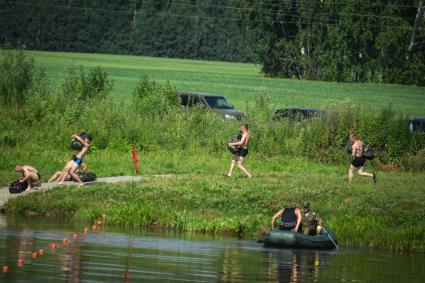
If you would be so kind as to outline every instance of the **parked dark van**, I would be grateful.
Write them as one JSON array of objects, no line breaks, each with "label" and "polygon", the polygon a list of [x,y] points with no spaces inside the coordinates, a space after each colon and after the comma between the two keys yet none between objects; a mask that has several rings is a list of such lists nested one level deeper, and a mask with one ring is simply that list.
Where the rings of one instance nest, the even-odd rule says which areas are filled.
[{"label": "parked dark van", "polygon": [[209,93],[187,92],[178,92],[177,94],[180,98],[182,106],[191,107],[196,105],[200,105],[202,107],[213,110],[220,114],[223,117],[227,119],[241,119],[245,114],[245,113],[234,108],[234,106],[229,103],[224,96]]},{"label": "parked dark van", "polygon": [[416,132],[420,133],[425,134],[425,118],[417,118],[409,121],[409,130],[412,132]]},{"label": "parked dark van", "polygon": [[278,121],[284,119],[295,120],[297,121],[308,120],[315,117],[318,117],[324,114],[326,112],[322,109],[318,108],[286,108],[282,109],[277,109],[272,118],[274,121]]}]

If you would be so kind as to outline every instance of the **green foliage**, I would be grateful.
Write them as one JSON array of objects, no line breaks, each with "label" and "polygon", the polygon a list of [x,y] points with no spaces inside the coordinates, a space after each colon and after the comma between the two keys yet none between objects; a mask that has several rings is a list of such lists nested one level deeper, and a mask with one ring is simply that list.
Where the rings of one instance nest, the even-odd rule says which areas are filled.
[{"label": "green foliage", "polygon": [[168,113],[179,104],[179,99],[175,87],[171,86],[168,82],[163,86],[154,81],[150,81],[146,76],[140,80],[133,92],[133,99],[136,110],[136,112],[145,117],[158,115],[159,116],[165,115]]},{"label": "green foliage", "polygon": [[416,171],[421,171],[425,170],[425,149],[421,149],[414,155],[410,155],[403,157],[401,163],[403,167],[405,170]]},{"label": "green foliage", "polygon": [[85,75],[83,67],[79,65],[79,74],[77,74],[76,68],[73,64],[69,69],[63,85],[63,93],[67,100],[84,101],[93,100],[91,99],[101,100],[107,98],[112,89],[113,85],[106,72],[102,70],[99,66],[90,71],[89,75]]},{"label": "green foliage", "polygon": [[68,51],[94,53],[147,55],[152,56],[190,58],[226,61],[252,61],[252,44],[250,39],[237,24],[233,18],[233,9],[225,8],[230,4],[225,0],[218,0],[188,1],[184,0],[164,1],[104,1],[96,0],[86,1],[78,0],[70,2],[63,0],[41,0],[31,5],[6,1],[0,2],[0,43],[7,42],[14,44],[24,44],[31,50]]},{"label": "green foliage", "polygon": [[[179,102],[175,87],[168,83],[162,84],[144,77],[136,86],[133,92],[132,105],[127,101],[119,102],[107,97],[112,87],[107,73],[98,68],[85,75],[81,66],[78,74],[76,67],[71,67],[63,85],[63,95],[34,95],[28,98],[28,103],[18,109],[10,107],[1,112],[0,145],[20,148],[33,145],[37,148],[47,147],[61,149],[68,148],[69,136],[86,129],[95,137],[92,147],[92,151],[109,148],[121,152],[127,151],[130,144],[135,144],[146,150],[156,150],[160,149],[188,151],[201,149],[211,153],[219,153],[224,150],[227,139],[237,131],[240,123],[248,123],[252,131],[251,150],[269,159],[281,155],[304,156],[324,162],[345,162],[349,156],[343,150],[350,131],[355,130],[367,145],[373,146],[378,152],[379,159],[384,163],[400,164],[408,156],[416,154],[425,144],[423,137],[409,133],[405,117],[400,116],[391,108],[383,108],[379,111],[366,107],[342,105],[335,107],[325,115],[306,121],[272,121],[271,117],[274,111],[270,97],[264,92],[255,99],[254,104],[246,104],[247,115],[243,121],[225,121],[213,112],[197,107],[189,109],[178,107]],[[404,169],[409,170],[409,164],[417,163],[405,162]],[[180,171],[172,165],[169,170]]]},{"label": "green foliage", "polygon": [[262,70],[266,75],[300,79],[357,82],[382,82],[424,85],[424,54],[423,42],[425,38],[422,1],[291,1],[255,0],[253,1],[232,1],[237,8],[235,12],[241,22],[255,37],[257,43],[254,51],[262,64]]},{"label": "green foliage", "polygon": [[33,58],[27,56],[22,49],[16,50],[2,49],[4,50],[0,50],[0,98],[4,104],[9,106],[13,104],[20,105],[25,104],[25,103],[29,96],[44,94],[46,89],[43,85],[46,83],[44,73],[40,68],[35,65]]}]

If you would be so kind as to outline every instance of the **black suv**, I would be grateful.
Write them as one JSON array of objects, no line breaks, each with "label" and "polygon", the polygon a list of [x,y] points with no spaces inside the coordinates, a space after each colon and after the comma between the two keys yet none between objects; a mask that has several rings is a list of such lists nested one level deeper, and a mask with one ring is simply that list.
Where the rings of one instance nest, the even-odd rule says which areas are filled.
[{"label": "black suv", "polygon": [[177,94],[180,98],[182,106],[190,107],[194,106],[199,105],[215,111],[223,117],[227,119],[241,119],[245,114],[245,113],[234,108],[234,106],[228,103],[225,97],[209,93],[185,92],[178,92]]},{"label": "black suv", "polygon": [[297,121],[308,120],[315,117],[318,117],[324,114],[326,112],[322,109],[316,108],[287,108],[283,109],[277,109],[272,118],[274,121],[278,121],[284,119],[295,120]]}]

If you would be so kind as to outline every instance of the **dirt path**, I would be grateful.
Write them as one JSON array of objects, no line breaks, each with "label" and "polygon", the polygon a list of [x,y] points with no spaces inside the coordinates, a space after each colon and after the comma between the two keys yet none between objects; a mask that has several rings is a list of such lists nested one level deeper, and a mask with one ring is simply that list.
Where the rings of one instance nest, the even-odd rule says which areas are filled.
[{"label": "dirt path", "polygon": [[[7,201],[12,198],[17,197],[24,195],[42,190],[49,190],[58,187],[58,184],[55,182],[51,182],[49,183],[42,183],[39,187],[26,192],[21,193],[17,194],[10,194],[8,187],[0,188],[0,211],[4,209],[4,206]],[[173,175],[153,175],[151,176],[125,176],[107,177],[97,178],[97,180],[93,182],[89,182],[85,183],[85,187],[86,186],[98,183],[113,183],[134,182],[138,182],[144,179],[155,177],[169,177]],[[66,182],[65,181],[63,186],[76,186],[78,183],[70,181]]]}]

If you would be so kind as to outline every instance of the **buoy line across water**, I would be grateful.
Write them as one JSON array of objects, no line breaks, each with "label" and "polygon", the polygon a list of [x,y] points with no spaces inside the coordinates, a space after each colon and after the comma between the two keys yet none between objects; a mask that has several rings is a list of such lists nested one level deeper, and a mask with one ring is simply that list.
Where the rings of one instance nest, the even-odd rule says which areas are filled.
[{"label": "buoy line across water", "polygon": [[[61,241],[61,245],[59,245],[55,242],[50,243],[49,245],[43,248],[39,248],[38,251],[30,252],[26,255],[17,259],[17,267],[16,271],[19,271],[19,269],[24,267],[24,263],[27,262],[28,257],[28,264],[32,263],[31,259],[35,260],[39,257],[46,255],[45,250],[50,249],[52,252],[62,248],[66,250],[67,246],[68,248],[69,241],[65,236]],[[104,212],[101,216],[103,220],[97,220],[92,226],[92,231],[99,231],[97,225],[101,225],[105,223],[106,214]],[[6,262],[2,266],[2,273],[9,273],[10,267]],[[72,239],[75,243],[78,240],[79,236],[78,232],[72,232]],[[84,226],[83,231],[83,235],[87,235],[89,232],[89,228]],[[4,261],[7,262],[7,260]]]}]

